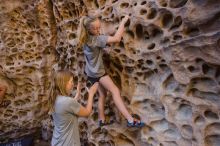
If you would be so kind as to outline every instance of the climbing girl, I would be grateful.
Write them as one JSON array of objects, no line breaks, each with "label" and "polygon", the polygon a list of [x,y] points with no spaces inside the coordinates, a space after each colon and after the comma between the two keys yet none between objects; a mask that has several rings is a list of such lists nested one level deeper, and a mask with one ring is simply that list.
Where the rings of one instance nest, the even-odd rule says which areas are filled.
[{"label": "climbing girl", "polygon": [[79,44],[83,49],[86,63],[85,70],[86,76],[87,74],[88,79],[92,84],[96,82],[99,82],[98,92],[99,94],[98,108],[99,112],[99,125],[102,126],[110,123],[106,122],[106,121],[104,113],[104,105],[106,94],[106,90],[109,90],[111,92],[114,102],[119,110],[127,120],[127,126],[132,127],[140,127],[144,126],[144,123],[138,120],[133,118],[126,108],[122,100],[119,89],[118,88],[106,72],[104,66],[102,57],[103,55],[103,50],[106,46],[108,44],[116,43],[120,42],[121,39],[125,28],[124,27],[125,23],[129,20],[129,16],[125,16],[121,21],[119,26],[118,29],[114,35],[115,36],[100,35],[100,28],[101,24],[99,18],[90,16],[86,16],[81,19],[79,26],[79,30],[78,34]]}]

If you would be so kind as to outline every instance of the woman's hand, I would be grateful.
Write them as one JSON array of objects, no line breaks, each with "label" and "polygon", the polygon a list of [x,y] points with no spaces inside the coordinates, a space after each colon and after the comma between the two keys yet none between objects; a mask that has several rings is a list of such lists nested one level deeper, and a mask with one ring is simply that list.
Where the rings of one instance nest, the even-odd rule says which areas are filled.
[{"label": "woman's hand", "polygon": [[94,96],[94,95],[97,91],[99,83],[97,82],[93,84],[88,91],[89,93],[89,95]]},{"label": "woman's hand", "polygon": [[82,83],[80,82],[78,82],[77,87],[77,92],[80,92],[82,87]]},{"label": "woman's hand", "polygon": [[99,85],[98,82],[94,83],[88,90],[89,94],[88,97],[88,101],[86,107],[82,106],[80,106],[80,109],[77,115],[80,116],[85,116],[83,117],[88,116],[89,116],[89,115],[92,111],[92,109],[93,99],[96,92],[97,92],[98,86]]},{"label": "woman's hand", "polygon": [[77,100],[79,100],[81,97],[80,93],[81,94],[82,83],[80,82],[78,82],[77,87],[76,94],[74,98]]}]

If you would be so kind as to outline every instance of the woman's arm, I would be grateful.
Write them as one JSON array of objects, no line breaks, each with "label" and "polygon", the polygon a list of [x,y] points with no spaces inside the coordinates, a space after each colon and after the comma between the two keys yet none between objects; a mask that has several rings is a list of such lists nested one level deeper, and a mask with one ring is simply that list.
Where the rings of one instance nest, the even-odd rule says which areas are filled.
[{"label": "woman's arm", "polygon": [[89,89],[88,93],[89,91],[88,97],[88,101],[86,107],[80,106],[80,109],[77,115],[80,116],[89,116],[92,111],[93,98],[96,92],[98,87],[98,83],[97,83],[93,84],[93,86]]},{"label": "woman's arm", "polygon": [[127,14],[122,20],[117,31],[116,32],[114,36],[109,36],[107,40],[107,42],[108,44],[120,42],[121,40],[121,38],[123,34],[124,30],[124,26],[127,21],[128,21],[129,17]]},{"label": "woman's arm", "polygon": [[81,82],[79,82],[78,81],[76,94],[74,98],[78,100],[79,98],[80,100],[81,87]]}]

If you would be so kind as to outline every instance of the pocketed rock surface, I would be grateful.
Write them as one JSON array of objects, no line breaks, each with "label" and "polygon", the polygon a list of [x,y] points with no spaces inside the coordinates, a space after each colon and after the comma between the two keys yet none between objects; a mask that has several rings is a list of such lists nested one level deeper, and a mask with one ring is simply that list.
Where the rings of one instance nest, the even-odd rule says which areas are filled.
[{"label": "pocketed rock surface", "polygon": [[130,15],[130,19],[126,26],[126,30],[120,43],[110,46],[111,50],[104,58],[106,70],[120,90],[122,97],[129,112],[138,114],[146,125],[142,128],[127,128],[125,119],[119,112],[114,103],[110,94],[106,97],[105,108],[106,119],[113,120],[114,124],[100,128],[98,126],[98,96],[94,101],[94,110],[89,118],[80,118],[80,132],[82,145],[103,146],[220,146],[220,140],[220,52],[220,1],[216,0],[88,0],[10,0],[5,1],[0,0],[0,83],[6,85],[8,89],[0,108],[0,142],[6,142],[11,139],[39,131],[38,139],[50,141],[52,127],[48,115],[48,102],[52,81],[53,70],[62,69],[70,69],[75,75],[83,76],[83,83],[81,104],[86,104],[87,96],[83,71],[85,63],[82,49],[77,46],[77,32],[79,20],[82,16],[95,14],[99,16],[102,22],[101,33],[113,35],[116,30],[123,16]]}]

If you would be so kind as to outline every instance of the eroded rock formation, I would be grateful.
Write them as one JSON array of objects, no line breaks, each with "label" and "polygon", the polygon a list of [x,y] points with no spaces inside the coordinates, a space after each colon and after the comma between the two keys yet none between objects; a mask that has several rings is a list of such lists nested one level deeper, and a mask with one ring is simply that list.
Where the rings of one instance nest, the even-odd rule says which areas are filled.
[{"label": "eroded rock formation", "polygon": [[[126,31],[121,42],[111,47],[112,51],[104,57],[108,73],[120,89],[124,101],[130,112],[139,114],[146,125],[143,129],[127,129],[124,118],[119,113],[111,99],[111,95],[107,95],[106,114],[107,118],[116,120],[113,125],[98,129],[97,118],[97,97],[94,106],[94,110],[89,119],[80,119],[81,140],[83,145],[105,145],[126,146],[130,145],[143,146],[220,146],[220,119],[220,31],[220,1],[216,0],[114,0],[86,0],[82,1],[58,0],[39,0],[17,1],[9,0],[0,2],[0,70],[0,82],[8,86],[7,94],[4,99],[5,106],[0,108],[0,139],[2,143],[10,138],[15,138],[25,134],[34,132],[42,126],[42,121],[47,120],[48,102],[52,69],[69,68],[76,74],[80,74],[79,68],[83,68],[84,62],[82,49],[77,47],[76,34],[80,18],[92,10],[100,15],[102,22],[102,33],[113,35],[122,17],[126,14],[130,15],[130,20],[126,25]],[[83,87],[82,92],[83,99],[81,103],[85,103],[87,94]]]}]

